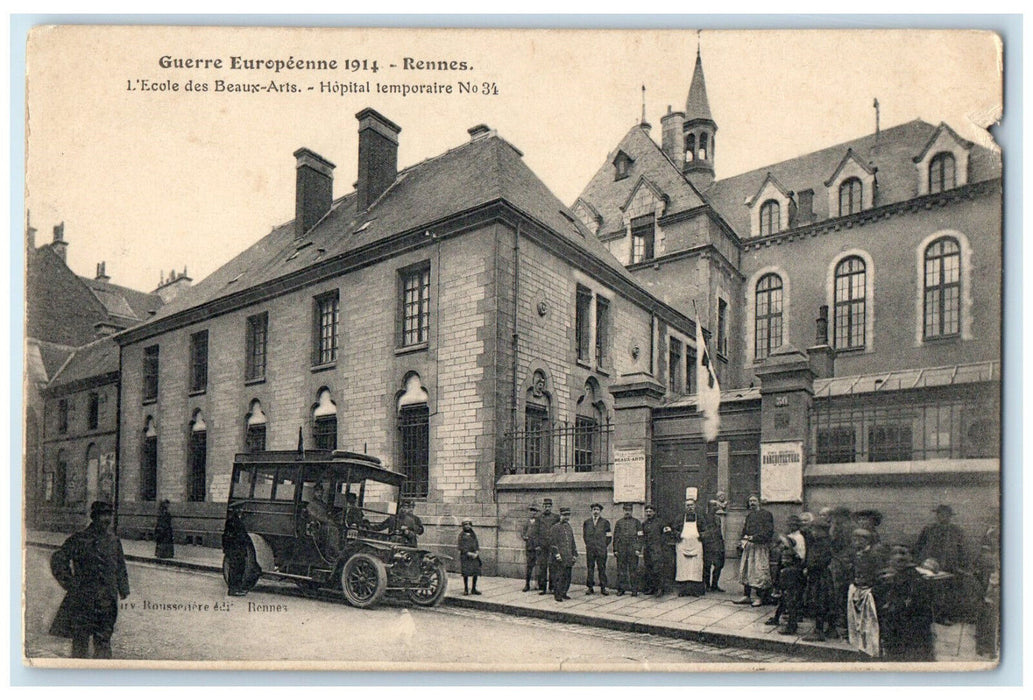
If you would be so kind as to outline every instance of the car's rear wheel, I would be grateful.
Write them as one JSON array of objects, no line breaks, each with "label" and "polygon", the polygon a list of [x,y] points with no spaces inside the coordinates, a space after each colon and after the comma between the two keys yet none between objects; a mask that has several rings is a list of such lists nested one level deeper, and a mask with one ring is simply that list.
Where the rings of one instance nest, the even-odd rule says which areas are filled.
[{"label": "car's rear wheel", "polygon": [[360,552],[348,559],[343,568],[341,580],[343,593],[348,601],[355,607],[364,608],[372,606],[381,600],[387,590],[387,571],[385,565],[380,560],[369,554]]},{"label": "car's rear wheel", "polygon": [[419,588],[408,589],[407,595],[414,604],[430,607],[438,604],[446,593],[448,580],[444,564],[438,561],[434,566],[432,571],[427,572],[427,585]]}]

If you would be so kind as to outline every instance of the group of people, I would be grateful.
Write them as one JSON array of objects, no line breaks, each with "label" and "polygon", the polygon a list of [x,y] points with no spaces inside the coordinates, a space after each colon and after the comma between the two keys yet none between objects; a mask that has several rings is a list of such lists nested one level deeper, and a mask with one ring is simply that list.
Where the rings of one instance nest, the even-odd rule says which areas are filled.
[{"label": "group of people", "polygon": [[804,639],[810,642],[845,636],[851,645],[871,657],[904,661],[934,661],[933,621],[946,625],[965,619],[976,623],[977,653],[994,657],[999,645],[999,604],[1000,582],[997,529],[992,528],[982,537],[979,556],[967,558],[962,530],[952,522],[953,509],[944,503],[934,510],[936,521],[924,528],[917,538],[884,543],[878,530],[884,516],[874,508],[854,511],[842,506],[822,508],[816,517],[808,511],[788,517],[784,533],[775,532],[772,514],[762,507],[757,496],[751,496],[741,539],[740,580],[745,589],[739,604],[778,606],[766,624],[780,627],[779,633],[795,635],[803,618],[813,619],[813,627]]}]

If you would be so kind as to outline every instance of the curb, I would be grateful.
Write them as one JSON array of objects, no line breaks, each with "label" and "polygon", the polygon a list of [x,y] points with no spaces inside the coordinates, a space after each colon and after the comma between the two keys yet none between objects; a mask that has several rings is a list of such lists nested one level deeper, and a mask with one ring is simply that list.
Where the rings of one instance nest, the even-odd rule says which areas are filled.
[{"label": "curb", "polygon": [[[532,608],[509,604],[451,596],[446,593],[441,604],[461,608],[482,610],[516,616],[548,620],[625,632],[641,633],[716,645],[806,656],[816,661],[833,662],[857,662],[865,660],[860,652],[826,647],[797,641],[782,641],[775,639],[761,639],[705,630],[694,630],[635,621],[601,617],[567,611]],[[221,574],[221,567],[172,559],[164,560],[148,556],[125,554],[125,560],[137,563],[146,563],[186,570]],[[26,545],[52,550],[58,549],[59,545],[44,542],[26,541]]]},{"label": "curb", "polygon": [[446,595],[441,604],[462,608],[476,609],[513,615],[576,624],[625,632],[643,633],[710,644],[808,656],[816,661],[857,662],[866,660],[859,652],[848,650],[819,646],[815,644],[744,637],[728,633],[678,628],[650,623],[601,617],[559,610],[546,610],[480,600],[453,597]]}]

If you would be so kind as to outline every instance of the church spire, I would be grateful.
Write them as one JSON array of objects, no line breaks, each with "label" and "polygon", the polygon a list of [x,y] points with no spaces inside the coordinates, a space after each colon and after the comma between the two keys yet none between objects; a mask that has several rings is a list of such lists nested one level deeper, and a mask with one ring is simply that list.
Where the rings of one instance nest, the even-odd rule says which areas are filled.
[{"label": "church spire", "polygon": [[700,50],[698,43],[693,75],[686,104],[686,109],[683,129],[685,154],[683,171],[697,188],[706,190],[715,178],[714,164],[715,137],[717,125],[712,116],[707,95]]}]

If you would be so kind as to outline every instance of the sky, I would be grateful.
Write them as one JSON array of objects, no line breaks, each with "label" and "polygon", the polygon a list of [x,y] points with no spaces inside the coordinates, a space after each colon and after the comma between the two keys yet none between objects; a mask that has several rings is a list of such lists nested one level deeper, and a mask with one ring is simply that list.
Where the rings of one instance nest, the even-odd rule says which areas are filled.
[{"label": "sky", "polygon": [[[91,277],[101,260],[115,283],[151,292],[172,268],[200,280],[294,214],[294,150],[305,145],[336,164],[334,197],[351,192],[357,171],[357,111],[372,106],[400,126],[399,167],[408,166],[466,142],[468,128],[484,122],[523,152],[525,161],[563,202],[571,204],[626,132],[641,120],[645,85],[645,114],[656,140],[666,108],[683,110],[699,43],[711,109],[718,126],[715,154],[718,179],[871,133],[876,128],[873,100],[878,97],[882,129],[917,118],[934,123],[945,121],[966,138],[989,146],[986,126],[999,118],[1002,102],[1000,44],[987,32],[871,30],[734,32],[714,31],[425,30],[108,27],[39,27],[29,38],[28,63],[26,204],[38,246],[50,242],[54,225],[64,221],[70,268]],[[413,95],[322,92],[322,81],[343,83],[452,86],[452,94]],[[235,70],[228,67],[232,58],[338,60],[338,70]],[[216,80],[237,84],[295,83],[300,92],[215,92]],[[222,68],[161,68],[161,57],[222,59]],[[404,60],[466,63],[468,70],[406,70]],[[141,90],[141,80],[150,84],[177,83],[180,90]],[[478,94],[458,92],[460,80],[478,85]],[[206,93],[186,89],[188,81],[207,84]],[[354,72],[342,68],[349,60],[360,64]]]}]

